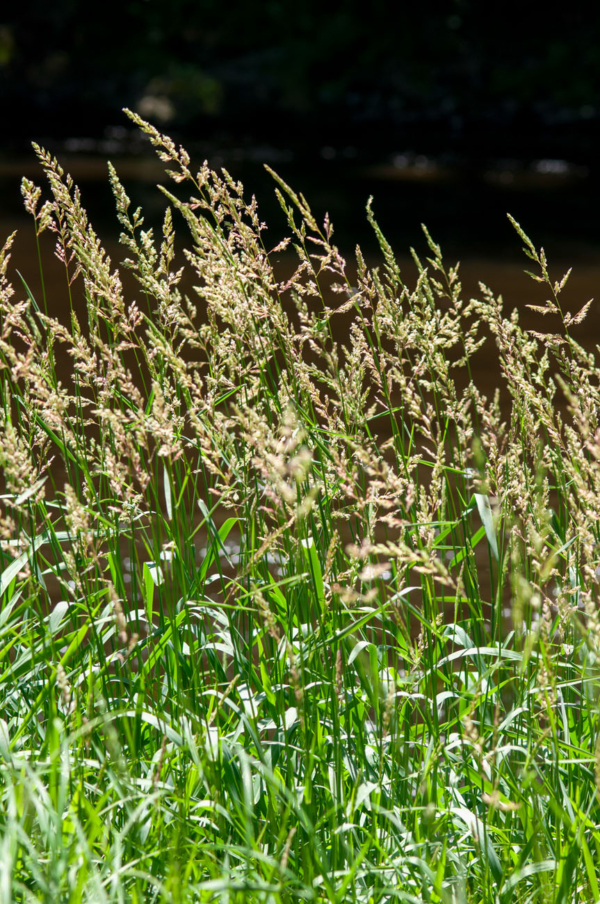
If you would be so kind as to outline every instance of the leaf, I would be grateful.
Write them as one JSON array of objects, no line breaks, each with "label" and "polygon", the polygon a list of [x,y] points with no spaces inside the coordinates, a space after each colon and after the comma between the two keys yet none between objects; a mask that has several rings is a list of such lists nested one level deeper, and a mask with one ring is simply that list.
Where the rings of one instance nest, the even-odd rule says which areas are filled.
[{"label": "leaf", "polygon": [[[456,651],[441,659],[436,663],[435,668],[439,669],[448,663],[453,662],[461,658],[487,656],[519,662],[523,660],[523,654],[517,651],[507,649],[501,646],[495,647],[473,647]],[[538,653],[533,650],[529,655],[532,658],[538,659]]]},{"label": "leaf", "polygon": [[456,643],[466,649],[473,648],[474,644],[471,638],[462,626],[454,624],[449,624],[445,626],[443,633],[445,637],[453,637]]},{"label": "leaf", "polygon": [[166,466],[163,464],[163,481],[165,501],[168,519],[172,520],[173,516],[172,499],[171,485],[168,471]]},{"label": "leaf", "polygon": [[302,541],[304,554],[309,564],[317,597],[321,610],[323,610],[325,603],[325,592],[321,568],[315,544],[313,538],[310,537]]},{"label": "leaf", "polygon": [[150,673],[163,654],[173,635],[174,630],[178,629],[186,617],[188,617],[188,613],[185,608],[178,613],[173,621],[162,633],[158,632],[152,636],[152,639],[157,641],[150,647],[150,652],[146,661],[141,671],[141,675],[144,679]]},{"label": "leaf", "polygon": [[363,802],[369,798],[372,792],[378,788],[377,782],[367,781],[361,783],[356,793],[355,808],[358,809],[363,803]]},{"label": "leaf", "polygon": [[581,839],[581,845],[587,869],[587,875],[592,891],[594,901],[598,901],[600,898],[600,889],[597,877],[597,870],[584,836],[582,834]]},{"label": "leaf", "polygon": [[499,555],[493,520],[493,515],[488,495],[475,493],[475,497],[480,517],[494,558],[499,562]]},{"label": "leaf", "polygon": [[0,629],[7,622],[14,608],[19,601],[22,595],[21,590],[17,593],[13,594],[10,600],[4,605],[0,611]]},{"label": "leaf", "polygon": [[20,505],[36,493],[47,480],[47,476],[35,482],[33,485],[16,497],[13,503],[14,506],[18,506]]},{"label": "leaf", "polygon": [[184,747],[183,737],[164,720],[159,718],[151,712],[131,710],[120,714],[121,717],[128,718],[138,719],[147,724],[153,727],[166,736],[168,739],[179,747]]},{"label": "leaf", "polygon": [[556,870],[558,864],[556,860],[548,859],[528,864],[511,875],[501,890],[501,897],[513,890],[518,883],[524,879],[536,874],[543,872]]},{"label": "leaf", "polygon": [[0,754],[5,756],[9,753],[10,747],[10,737],[7,723],[4,719],[0,719]]},{"label": "leaf", "polygon": [[31,303],[34,309],[38,314],[41,313],[39,306],[36,300],[23,276],[19,270],[16,271],[22,282]]},{"label": "leaf", "polygon": [[69,602],[64,600],[56,603],[52,611],[48,617],[48,628],[51,635],[56,634],[69,609]]},{"label": "leaf", "polygon": [[275,601],[280,615],[284,617],[287,613],[287,608],[286,599],[271,573],[269,571],[268,574],[270,585],[267,589],[269,593]]},{"label": "leaf", "polygon": [[153,623],[153,606],[154,588],[156,584],[154,577],[147,563],[144,563],[143,570],[144,593],[144,597],[146,608],[146,614],[150,627]]},{"label": "leaf", "polygon": [[36,537],[30,547],[9,565],[0,575],[0,598],[4,594],[14,579],[30,560],[37,549],[47,541],[47,535],[45,533]]},{"label": "leaf", "polygon": [[372,646],[371,642],[362,640],[356,643],[348,657],[347,664],[349,666],[363,650],[371,646]]},{"label": "leaf", "polygon": [[144,580],[147,574],[155,586],[161,586],[164,582],[164,574],[161,567],[155,561],[151,561],[144,563]]},{"label": "leaf", "polygon": [[289,707],[285,712],[284,719],[285,729],[290,730],[298,719],[297,707]]},{"label": "leaf", "polygon": [[448,567],[451,568],[461,563],[468,553],[470,547],[472,550],[481,540],[485,535],[485,528],[481,527],[472,537],[469,545],[462,548],[454,557],[450,562]]},{"label": "leaf", "polygon": [[219,530],[215,533],[213,541],[199,569],[198,578],[201,583],[204,580],[211,565],[214,560],[218,550],[221,549],[228,555],[224,545],[224,541],[238,520],[234,517],[226,520]]},{"label": "leaf", "polygon": [[484,824],[472,811],[465,807],[458,807],[452,809],[453,814],[457,816],[467,827],[475,840],[479,843],[481,850],[485,855],[491,872],[496,882],[500,883],[503,877],[503,872],[502,867],[494,846]]},{"label": "leaf", "polygon": [[67,649],[61,657],[60,661],[63,666],[69,661],[74,652],[78,651],[81,652],[81,646],[84,638],[89,629],[89,625],[85,622],[80,629],[76,633],[73,637],[73,639]]}]

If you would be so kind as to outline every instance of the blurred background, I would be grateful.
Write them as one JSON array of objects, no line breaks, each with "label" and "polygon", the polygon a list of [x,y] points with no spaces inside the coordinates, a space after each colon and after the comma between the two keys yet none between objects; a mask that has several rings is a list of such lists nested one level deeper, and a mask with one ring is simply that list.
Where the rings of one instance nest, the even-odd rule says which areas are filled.
[{"label": "blurred background", "polygon": [[148,145],[121,112],[127,105],[186,145],[195,159],[225,166],[255,194],[276,238],[279,222],[271,182],[261,166],[266,162],[307,196],[318,214],[331,213],[340,247],[350,253],[358,240],[368,252],[375,247],[364,217],[365,202],[372,193],[376,215],[393,244],[403,253],[412,245],[424,248],[419,224],[424,221],[450,257],[509,265],[522,259],[519,241],[505,218],[509,210],[553,259],[595,268],[598,243],[600,107],[600,16],[592,5],[545,6],[505,0],[499,5],[470,0],[419,3],[343,0],[337,3],[279,0],[110,0],[86,7],[80,0],[32,0],[4,5],[0,12],[0,94],[2,101],[0,152],[0,224],[4,231],[22,223],[19,178],[38,173],[29,142],[36,140],[57,154],[82,187],[86,205],[99,228],[116,229],[111,198],[106,182],[106,158],[113,160],[135,202],[143,203],[151,221],[164,204],[154,186],[162,173]]}]

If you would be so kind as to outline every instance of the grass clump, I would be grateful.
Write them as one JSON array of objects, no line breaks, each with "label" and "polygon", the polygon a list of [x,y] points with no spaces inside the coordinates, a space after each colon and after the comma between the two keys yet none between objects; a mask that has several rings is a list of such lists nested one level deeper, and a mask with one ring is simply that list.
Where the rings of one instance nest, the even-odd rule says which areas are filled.
[{"label": "grass clump", "polygon": [[[489,289],[465,303],[457,268],[446,269],[435,242],[409,289],[369,207],[368,215],[380,243],[383,266],[371,269],[358,248],[352,281],[327,221],[320,227],[305,200],[275,177],[291,235],[274,252],[298,255],[293,275],[282,281],[265,246],[255,201],[245,202],[240,184],[203,166],[196,174],[185,151],[139,120],[179,187],[170,192],[160,241],[144,229],[112,167],[110,173],[130,269],[140,288],[133,295],[102,249],[71,179],[46,152],[37,150],[51,189],[49,201],[26,179],[22,189],[38,235],[52,231],[66,272],[67,317],[56,318],[25,288],[16,296],[8,279],[9,239],[2,255],[0,294],[0,461],[3,477],[0,520],[0,897],[3,902],[295,901],[596,902],[599,898],[600,822],[599,663],[600,373],[596,360],[571,338],[574,317],[563,311],[544,256],[517,227],[550,297],[543,310],[560,325],[555,333],[528,334]],[[504,393],[487,400],[472,379],[470,361],[490,335],[497,349]],[[182,216],[190,236],[183,268],[177,263],[172,208]],[[180,288],[190,268],[197,286],[193,302]],[[83,290],[85,316],[73,300]]]}]

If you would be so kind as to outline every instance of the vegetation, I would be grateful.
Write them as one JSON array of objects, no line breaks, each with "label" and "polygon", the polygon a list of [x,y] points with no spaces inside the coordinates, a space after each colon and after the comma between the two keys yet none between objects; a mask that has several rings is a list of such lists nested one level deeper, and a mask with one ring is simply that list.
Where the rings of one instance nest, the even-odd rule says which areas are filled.
[{"label": "vegetation", "polygon": [[[355,278],[333,242],[331,224],[318,225],[305,201],[274,176],[291,238],[267,252],[256,205],[243,199],[242,186],[204,166],[194,175],[187,153],[135,116],[177,183],[168,199],[162,236],[157,243],[110,168],[124,246],[141,301],[127,291],[89,223],[76,187],[53,158],[37,149],[52,195],[42,204],[41,190],[25,179],[22,190],[38,236],[51,230],[66,273],[65,298],[83,287],[87,316],[57,319],[22,284],[15,295],[8,278],[10,238],[3,249],[0,290],[0,461],[2,469],[0,580],[0,899],[4,902],[296,901],[597,902],[600,898],[599,594],[600,446],[600,368],[571,335],[576,318],[565,312],[544,256],[515,224],[550,299],[541,311],[558,324],[555,332],[528,334],[486,286],[477,300],[464,301],[457,267],[446,269],[435,242],[409,289],[369,207],[367,213],[381,245],[382,268],[370,269],[357,249]],[[488,401],[472,380],[470,362],[485,340],[496,345],[502,391]],[[198,297],[192,302],[181,290],[171,208],[190,231],[183,267],[194,270]],[[299,264],[285,284],[276,274],[275,258],[295,250]]]}]

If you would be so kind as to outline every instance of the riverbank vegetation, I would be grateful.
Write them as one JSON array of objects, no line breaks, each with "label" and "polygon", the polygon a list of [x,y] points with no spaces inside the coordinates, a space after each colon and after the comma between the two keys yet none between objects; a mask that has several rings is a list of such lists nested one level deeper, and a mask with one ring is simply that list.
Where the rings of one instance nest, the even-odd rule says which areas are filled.
[{"label": "riverbank vegetation", "polygon": [[[65,270],[64,304],[29,292],[27,277],[10,271],[10,238],[3,249],[0,287],[0,758],[0,900],[34,902],[265,901],[598,902],[600,827],[599,660],[600,368],[571,334],[589,307],[571,315],[561,305],[562,280],[550,276],[546,259],[515,222],[534,280],[546,289],[539,333],[525,332],[494,291],[482,285],[477,299],[463,298],[458,267],[447,267],[427,232],[428,258],[415,258],[417,278],[408,286],[369,206],[367,214],[381,246],[381,267],[370,268],[357,248],[352,281],[329,222],[317,223],[306,200],[273,175],[290,236],[271,251],[256,205],[227,174],[193,168],[187,153],[134,116],[172,175],[161,236],[145,230],[113,168],[110,172],[126,259],[119,268],[109,260],[87,217],[78,190],[56,160],[38,149],[49,193],[24,179],[23,196],[41,242],[52,232]],[[485,351],[498,370],[498,393],[487,399],[473,380],[471,362]],[[294,252],[296,270],[282,282],[275,261]],[[183,294],[181,266],[194,273],[196,294]],[[85,318],[69,302],[76,291],[85,294]]]}]

